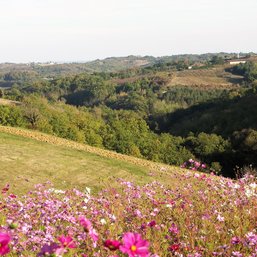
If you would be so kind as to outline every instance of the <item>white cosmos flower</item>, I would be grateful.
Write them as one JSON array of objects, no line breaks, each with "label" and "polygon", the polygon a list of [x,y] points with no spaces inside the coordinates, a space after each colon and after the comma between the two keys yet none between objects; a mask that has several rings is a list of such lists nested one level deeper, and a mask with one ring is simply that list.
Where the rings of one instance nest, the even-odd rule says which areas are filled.
[{"label": "white cosmos flower", "polygon": [[89,194],[91,193],[91,189],[88,187],[86,187],[85,190],[86,193]]},{"label": "white cosmos flower", "polygon": [[256,183],[252,183],[248,186],[252,188],[252,189],[256,189],[257,188],[257,184]]},{"label": "white cosmos flower", "polygon": [[103,218],[100,220],[101,225],[102,224],[103,225],[107,224],[106,220]]}]

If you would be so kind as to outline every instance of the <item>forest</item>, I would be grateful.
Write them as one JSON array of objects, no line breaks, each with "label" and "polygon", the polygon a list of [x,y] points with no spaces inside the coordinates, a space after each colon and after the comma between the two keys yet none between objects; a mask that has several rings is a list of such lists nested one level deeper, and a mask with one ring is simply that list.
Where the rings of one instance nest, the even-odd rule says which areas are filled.
[{"label": "forest", "polygon": [[178,60],[159,60],[150,66],[136,67],[114,72],[83,72],[76,74],[65,73],[64,75],[56,74],[50,78],[43,76],[36,70],[12,70],[2,73],[0,83],[9,86],[0,88],[0,98],[18,101],[17,105],[0,105],[0,125],[23,127],[38,130],[61,137],[66,138],[91,145],[116,151],[125,154],[169,164],[180,165],[190,159],[196,159],[208,165],[208,172],[214,172],[225,176],[234,177],[238,175],[240,168],[257,166],[257,94],[257,66],[255,62],[249,62],[230,67],[224,66],[224,62],[220,62],[221,57],[212,56],[200,66],[196,65],[193,69],[203,69],[207,71],[222,66],[227,73],[242,76],[243,80],[240,85],[227,87],[211,86],[200,86],[170,85],[171,78],[178,72],[188,69],[188,65],[198,63],[199,59],[189,61],[184,59]]}]

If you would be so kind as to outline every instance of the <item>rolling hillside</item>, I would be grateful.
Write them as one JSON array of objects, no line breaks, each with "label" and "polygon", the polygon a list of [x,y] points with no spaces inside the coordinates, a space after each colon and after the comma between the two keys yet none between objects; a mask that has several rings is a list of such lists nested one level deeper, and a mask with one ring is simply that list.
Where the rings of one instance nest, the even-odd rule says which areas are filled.
[{"label": "rolling hillside", "polygon": [[125,178],[139,183],[147,183],[157,178],[153,174],[158,175],[158,179],[165,182],[165,172],[175,170],[179,172],[180,169],[169,166],[148,161],[89,146],[71,141],[32,131],[15,128],[5,127],[0,127],[0,149],[1,153],[0,160],[0,172],[1,170],[0,185],[3,187],[7,182],[12,186],[12,190],[16,193],[23,192],[32,188],[35,184],[50,181],[58,188],[62,189],[75,187],[83,190],[87,185],[91,188],[99,189],[111,179],[118,178]]},{"label": "rolling hillside", "polygon": [[211,88],[217,88],[222,89],[224,88],[229,89],[233,88],[238,87],[241,82],[242,84],[243,77],[241,76],[234,75],[228,72],[224,72],[224,66],[217,68],[206,69],[200,70],[189,70],[179,71],[175,72],[169,82],[169,86],[174,86],[178,85],[192,87],[199,87],[208,89]]}]

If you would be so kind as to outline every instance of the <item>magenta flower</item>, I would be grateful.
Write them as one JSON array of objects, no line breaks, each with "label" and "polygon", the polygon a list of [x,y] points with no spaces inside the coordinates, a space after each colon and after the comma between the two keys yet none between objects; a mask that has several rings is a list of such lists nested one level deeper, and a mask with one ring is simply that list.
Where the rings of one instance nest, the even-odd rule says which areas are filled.
[{"label": "magenta flower", "polygon": [[172,244],[169,248],[170,251],[174,252],[179,250],[180,248],[180,244],[176,243],[174,244]]},{"label": "magenta flower", "polygon": [[240,238],[238,237],[233,237],[231,240],[231,242],[233,245],[238,244],[241,242]]},{"label": "magenta flower", "polygon": [[154,219],[152,222],[151,220],[148,224],[149,227],[153,227],[156,226],[156,221]]},{"label": "magenta flower", "polygon": [[98,234],[95,229],[93,229],[92,223],[87,219],[85,217],[81,216],[80,218],[79,216],[79,221],[81,226],[83,226],[84,230],[89,233],[89,235],[94,242],[96,242],[98,239]]},{"label": "magenta flower", "polygon": [[201,167],[205,169],[207,167],[206,164],[201,164]]},{"label": "magenta flower", "polygon": [[10,235],[6,233],[2,232],[0,232],[0,256],[2,256],[10,252],[9,246],[8,245],[11,239]]},{"label": "magenta flower", "polygon": [[80,218],[79,216],[79,221],[81,226],[83,226],[85,231],[88,232],[92,229],[92,225],[90,221],[84,217],[82,215]]},{"label": "magenta flower", "polygon": [[119,249],[119,248],[121,244],[119,241],[115,240],[108,240],[110,239],[106,240],[104,243],[104,246],[111,250],[111,251],[115,251],[115,250]]},{"label": "magenta flower", "polygon": [[123,239],[122,237],[123,243],[120,247],[121,252],[128,254],[129,257],[147,257],[149,256],[149,252],[148,247],[149,249],[149,242],[145,240],[142,239],[140,234],[128,232],[129,233],[124,234]]},{"label": "magenta flower", "polygon": [[65,236],[63,235],[58,238],[58,239],[61,244],[63,248],[76,248],[76,245],[72,238],[69,236]]},{"label": "magenta flower", "polygon": [[6,185],[2,190],[2,194],[6,194],[9,190],[10,186],[11,185],[7,184]]},{"label": "magenta flower", "polygon": [[175,235],[177,235],[179,232],[179,230],[177,226],[173,223],[169,229],[169,232]]}]

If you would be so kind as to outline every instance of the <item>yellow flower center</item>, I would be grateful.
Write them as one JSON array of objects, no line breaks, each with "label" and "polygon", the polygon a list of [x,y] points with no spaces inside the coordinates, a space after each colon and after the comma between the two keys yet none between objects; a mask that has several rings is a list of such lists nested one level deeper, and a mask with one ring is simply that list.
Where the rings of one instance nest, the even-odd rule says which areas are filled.
[{"label": "yellow flower center", "polygon": [[133,252],[137,250],[137,247],[134,245],[131,246],[131,251],[133,251]]}]

